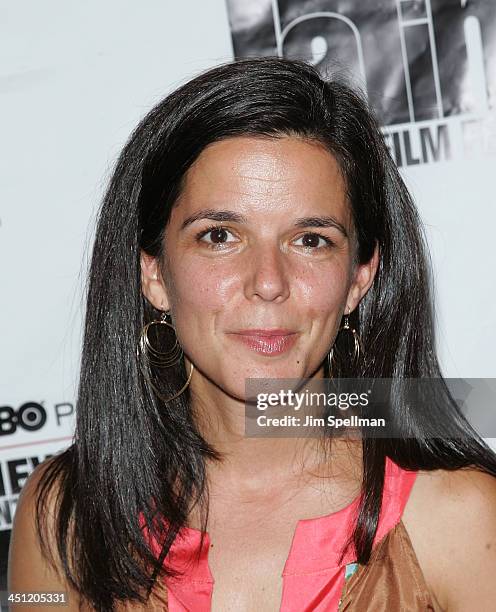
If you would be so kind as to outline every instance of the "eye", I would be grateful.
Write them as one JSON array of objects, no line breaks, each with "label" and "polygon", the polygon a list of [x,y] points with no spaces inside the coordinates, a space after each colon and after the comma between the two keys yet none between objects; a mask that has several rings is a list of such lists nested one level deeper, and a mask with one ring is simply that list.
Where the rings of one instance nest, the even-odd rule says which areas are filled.
[{"label": "eye", "polygon": [[[200,232],[196,235],[197,240],[202,242],[206,242],[210,247],[214,247],[218,245],[226,244],[227,241],[225,239],[228,234],[234,235],[223,226],[218,225],[216,226],[212,226]],[[204,240],[203,238],[211,233],[212,240]]]},{"label": "eye", "polygon": [[313,232],[307,232],[301,236],[296,240],[304,240],[304,244],[300,246],[302,246],[305,248],[309,248],[313,249],[315,248],[319,248],[319,239],[323,241],[325,245],[320,245],[325,248],[333,246],[335,244],[329,238],[320,234]]}]

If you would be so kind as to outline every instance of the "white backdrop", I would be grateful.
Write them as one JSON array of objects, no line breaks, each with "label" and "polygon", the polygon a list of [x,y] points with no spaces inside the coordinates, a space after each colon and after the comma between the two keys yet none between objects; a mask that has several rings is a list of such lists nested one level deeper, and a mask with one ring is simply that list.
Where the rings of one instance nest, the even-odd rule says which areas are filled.
[{"label": "white backdrop", "polygon": [[[0,530],[9,528],[17,494],[31,468],[47,455],[67,445],[71,436],[81,334],[84,275],[94,229],[94,216],[115,158],[137,121],[169,91],[206,68],[232,58],[233,50],[225,0],[171,2],[151,0],[139,3],[128,0],[87,1],[83,3],[66,0],[0,0],[1,87],[0,278],[1,302],[0,333]],[[481,152],[476,149],[471,158],[458,155],[453,160],[407,168],[401,171],[414,195],[426,225],[433,258],[437,291],[438,347],[445,377],[496,377],[493,348],[496,344],[494,251],[496,216],[494,203],[495,143]]]}]

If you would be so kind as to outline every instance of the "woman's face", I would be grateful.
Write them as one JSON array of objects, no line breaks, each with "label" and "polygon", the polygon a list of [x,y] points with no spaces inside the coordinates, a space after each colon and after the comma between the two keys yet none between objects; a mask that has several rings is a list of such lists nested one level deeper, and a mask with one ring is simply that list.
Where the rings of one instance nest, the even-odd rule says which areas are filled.
[{"label": "woman's face", "polygon": [[235,398],[245,399],[245,378],[296,378],[322,376],[321,366],[337,334],[343,314],[353,310],[372,283],[377,264],[377,252],[368,264],[354,266],[355,238],[350,209],[345,196],[345,184],[336,160],[323,146],[293,137],[273,138],[235,137],[207,146],[188,171],[182,193],[175,205],[165,232],[162,275],[155,259],[142,254],[142,274],[143,292],[152,304],[163,311],[170,308],[178,339],[187,358],[196,368],[190,385],[213,384]]}]

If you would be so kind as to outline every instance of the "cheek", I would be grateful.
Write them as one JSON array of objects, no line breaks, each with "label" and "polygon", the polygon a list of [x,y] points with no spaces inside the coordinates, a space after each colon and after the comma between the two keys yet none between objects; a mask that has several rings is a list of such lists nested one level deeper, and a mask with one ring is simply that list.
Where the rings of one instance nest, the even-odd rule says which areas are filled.
[{"label": "cheek", "polygon": [[325,264],[309,265],[299,271],[295,276],[295,280],[293,284],[298,295],[300,305],[312,312],[317,319],[335,318],[337,312],[342,306],[348,292],[349,278],[349,270],[343,262],[336,260]]},{"label": "cheek", "polygon": [[239,288],[240,274],[225,266],[213,265],[197,258],[183,259],[183,264],[176,267],[173,277],[173,285],[171,298],[176,310],[182,317],[186,317],[193,313],[195,317],[201,317],[202,313],[211,313],[219,310],[228,305],[232,298],[233,293]]},{"label": "cheek", "polygon": [[176,267],[173,282],[173,294],[171,300],[174,309],[177,313],[176,328],[177,337],[181,345],[186,348],[189,354],[196,357],[201,363],[201,356],[212,350],[212,343],[217,332],[219,321],[227,314],[231,313],[236,302],[236,298],[239,293],[241,280],[239,272],[227,266],[212,265],[198,258],[184,258],[182,264]]}]

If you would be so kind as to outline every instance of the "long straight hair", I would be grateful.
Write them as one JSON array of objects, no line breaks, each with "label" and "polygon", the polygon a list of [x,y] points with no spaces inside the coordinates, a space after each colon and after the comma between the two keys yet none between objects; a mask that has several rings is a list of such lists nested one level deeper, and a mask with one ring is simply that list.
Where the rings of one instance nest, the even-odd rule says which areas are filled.
[{"label": "long straight hair", "polygon": [[[352,315],[350,322],[360,333],[367,355],[356,362],[336,356],[333,360],[333,377],[404,378],[442,378],[435,350],[430,262],[420,219],[411,198],[386,147],[378,125],[363,97],[338,80],[323,80],[315,69],[305,63],[277,58],[255,58],[227,63],[209,70],[174,91],[150,111],[134,131],[119,158],[100,210],[89,275],[74,444],[51,460],[39,483],[37,523],[43,549],[50,560],[54,560],[44,533],[47,527],[43,509],[52,486],[58,485],[56,532],[57,551],[69,582],[98,610],[112,610],[115,600],[146,600],[158,576],[175,573],[163,561],[195,502],[201,506],[203,530],[208,516],[207,461],[221,461],[221,455],[204,440],[193,419],[189,389],[172,402],[164,403],[154,393],[140,369],[135,349],[143,326],[160,314],[142,297],[140,275],[140,250],[161,259],[164,252],[164,231],[188,170],[208,144],[224,139],[246,135],[270,138],[292,136],[322,143],[337,160],[345,181],[357,237],[357,262],[369,262],[376,243],[380,246],[380,261],[373,284]],[[406,405],[396,415],[400,436],[394,439],[364,439],[362,492],[357,520],[351,539],[359,562],[364,563],[369,559],[381,509],[386,457],[409,470],[457,469],[470,466],[496,476],[496,456],[459,412],[447,389],[443,401],[431,418],[450,422],[457,436],[446,439],[429,437],[425,420]],[[166,395],[171,395],[184,384],[186,373],[183,361],[160,380]],[[154,554],[144,536],[143,524],[161,545],[160,555]]]}]

